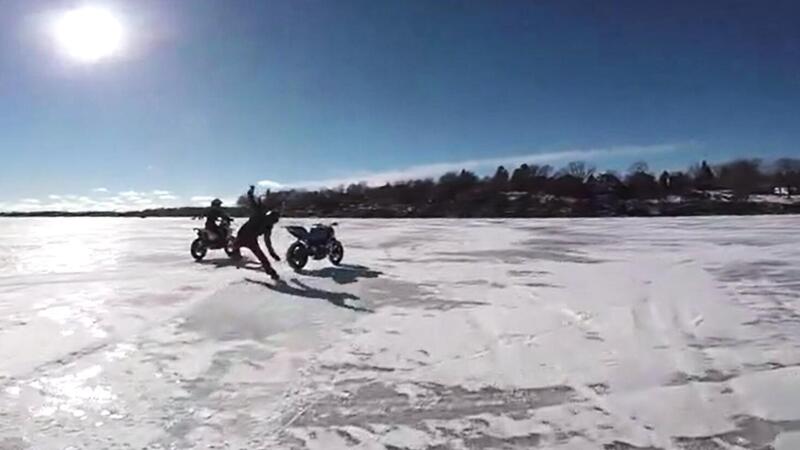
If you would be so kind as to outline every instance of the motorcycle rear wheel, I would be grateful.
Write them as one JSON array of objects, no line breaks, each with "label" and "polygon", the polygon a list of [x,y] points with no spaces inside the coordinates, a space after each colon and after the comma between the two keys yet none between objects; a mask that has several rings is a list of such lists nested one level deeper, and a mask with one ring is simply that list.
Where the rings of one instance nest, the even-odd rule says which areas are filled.
[{"label": "motorcycle rear wheel", "polygon": [[307,250],[305,246],[299,242],[296,242],[291,245],[287,251],[286,258],[287,262],[293,270],[297,271],[301,270],[307,264],[309,255]]},{"label": "motorcycle rear wheel", "polygon": [[192,242],[190,252],[192,256],[196,261],[200,261],[206,256],[208,249],[202,239],[198,238]]}]

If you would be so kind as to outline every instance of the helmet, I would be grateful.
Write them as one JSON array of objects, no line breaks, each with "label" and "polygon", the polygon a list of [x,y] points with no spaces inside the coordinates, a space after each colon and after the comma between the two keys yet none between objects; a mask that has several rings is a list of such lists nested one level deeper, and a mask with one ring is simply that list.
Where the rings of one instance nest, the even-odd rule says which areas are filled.
[{"label": "helmet", "polygon": [[280,214],[278,211],[270,210],[271,211],[267,212],[266,216],[269,222],[273,224],[278,222],[280,218]]},{"label": "helmet", "polygon": [[221,206],[222,205],[222,201],[218,198],[215,198],[211,203],[212,206],[217,207]]}]

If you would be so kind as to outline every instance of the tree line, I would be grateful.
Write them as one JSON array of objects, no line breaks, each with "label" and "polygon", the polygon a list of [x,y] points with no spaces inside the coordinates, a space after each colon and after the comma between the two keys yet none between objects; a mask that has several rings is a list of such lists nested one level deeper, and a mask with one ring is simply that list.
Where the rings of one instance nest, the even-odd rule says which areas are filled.
[{"label": "tree line", "polygon": [[[686,170],[653,172],[644,161],[635,163],[624,173],[612,171],[598,172],[594,165],[581,161],[573,161],[558,170],[549,165],[523,164],[510,171],[504,166],[498,167],[492,176],[481,177],[468,170],[446,173],[437,179],[408,180],[371,187],[363,183],[311,191],[299,190],[268,192],[265,198],[270,207],[281,210],[288,216],[389,217],[524,217],[632,215],[676,215],[689,214],[797,212],[793,206],[779,207],[759,205],[749,201],[753,195],[778,193],[790,197],[800,189],[800,159],[784,158],[767,163],[756,159],[740,159],[712,166],[705,161],[693,165]],[[246,201],[243,195],[238,202],[238,208],[246,208]]]},{"label": "tree line", "polygon": [[[288,190],[266,193],[265,200],[270,208],[282,210],[284,217],[311,217],[544,217],[747,214],[800,213],[800,203],[756,200],[752,196],[769,194],[790,197],[800,194],[800,159],[782,158],[771,162],[754,159],[741,159],[713,165],[703,161],[684,170],[654,172],[643,162],[633,163],[626,172],[599,171],[591,164],[580,161],[569,162],[557,170],[548,165],[522,164],[512,170],[499,166],[491,176],[481,177],[468,170],[447,173],[436,179],[419,179],[369,186],[363,183],[318,190]],[[0,216],[93,216],[160,217],[201,216],[205,207],[180,207],[123,212],[62,212],[0,213]],[[246,196],[242,195],[228,210],[234,216],[248,216]]]}]

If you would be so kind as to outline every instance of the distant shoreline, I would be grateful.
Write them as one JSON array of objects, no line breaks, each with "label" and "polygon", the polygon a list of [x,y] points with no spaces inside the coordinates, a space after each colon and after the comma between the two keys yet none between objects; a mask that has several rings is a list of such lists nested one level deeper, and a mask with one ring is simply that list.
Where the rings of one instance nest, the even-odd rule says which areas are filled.
[{"label": "distant shoreline", "polygon": [[[536,203],[528,203],[522,208],[510,208],[506,211],[489,211],[477,208],[473,211],[463,209],[449,210],[445,207],[420,209],[412,208],[402,205],[348,205],[335,211],[318,209],[288,209],[283,211],[283,216],[298,218],[383,218],[391,219],[412,218],[539,218],[644,217],[723,216],[778,215],[800,214],[800,202],[694,200],[673,202],[657,200],[629,200],[609,203],[575,199],[556,198]],[[167,217],[179,217],[192,218],[201,216],[206,208],[186,207],[182,208],[167,208],[120,212],[110,211],[89,211],[75,212],[53,211],[21,212],[0,212],[0,218],[93,217],[144,218]],[[227,208],[227,213],[234,217],[248,217],[247,209],[238,208]]]},{"label": "distant shoreline", "polygon": [[[642,162],[634,163],[625,175],[610,171],[597,173],[595,167],[581,161],[572,161],[556,172],[551,166],[523,164],[511,171],[500,165],[492,176],[480,177],[471,171],[447,172],[436,180],[431,178],[401,181],[373,187],[365,183],[316,190],[267,190],[262,200],[267,208],[281,211],[284,216],[300,218],[522,218],[613,217],[667,217],[800,214],[800,159],[782,158],[766,163],[759,159],[741,159],[710,166],[706,161],[693,165],[686,171],[663,171],[657,176]],[[10,206],[18,212],[0,212],[0,217],[200,217],[207,207],[191,206],[156,208],[156,203],[147,209],[124,211],[62,211],[70,207],[43,204],[37,199],[27,199],[27,206]],[[246,195],[242,195],[226,209],[231,216],[247,217],[250,201]],[[93,204],[78,202],[77,207],[116,207],[111,204]],[[137,207],[123,203],[114,203],[118,208]]]}]

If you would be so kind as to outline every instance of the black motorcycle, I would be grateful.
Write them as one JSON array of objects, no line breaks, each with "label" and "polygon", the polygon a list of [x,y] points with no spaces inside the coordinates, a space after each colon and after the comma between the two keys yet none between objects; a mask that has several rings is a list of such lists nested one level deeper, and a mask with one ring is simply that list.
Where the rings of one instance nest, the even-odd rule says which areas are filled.
[{"label": "black motorcycle", "polygon": [[202,260],[206,255],[208,250],[213,249],[223,249],[229,257],[234,258],[238,255],[233,248],[234,238],[231,226],[232,219],[221,218],[219,226],[223,233],[219,237],[205,228],[194,228],[197,234],[197,238],[192,242],[190,250],[192,257],[198,261]]},{"label": "black motorcycle", "polygon": [[299,271],[307,264],[309,257],[319,260],[328,257],[331,263],[335,265],[339,265],[343,259],[344,253],[343,245],[336,239],[334,229],[338,224],[334,222],[330,225],[316,224],[309,230],[301,226],[287,226],[286,228],[297,240],[287,249],[286,259],[288,263],[294,270]]}]

